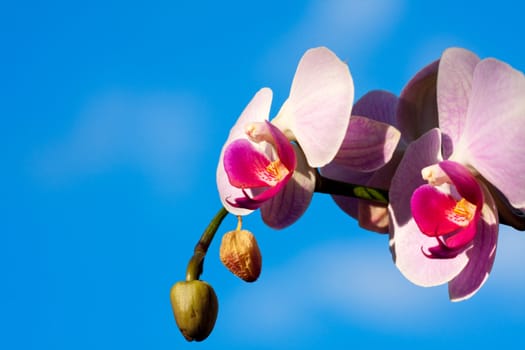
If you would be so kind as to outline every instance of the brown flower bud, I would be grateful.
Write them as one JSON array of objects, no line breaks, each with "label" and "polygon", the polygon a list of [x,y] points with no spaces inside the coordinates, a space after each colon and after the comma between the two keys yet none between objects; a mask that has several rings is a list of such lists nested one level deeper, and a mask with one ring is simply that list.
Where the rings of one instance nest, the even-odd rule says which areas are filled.
[{"label": "brown flower bud", "polygon": [[220,249],[220,258],[223,264],[234,274],[247,282],[253,282],[257,280],[260,274],[262,265],[262,257],[256,240],[253,234],[246,230],[235,230],[227,233],[223,236]]},{"label": "brown flower bud", "polygon": [[206,282],[199,280],[194,280],[190,281],[182,281],[175,283],[171,289],[170,296],[173,311],[177,325],[187,341],[201,341],[207,338],[213,329],[218,313],[218,299],[212,287]]}]

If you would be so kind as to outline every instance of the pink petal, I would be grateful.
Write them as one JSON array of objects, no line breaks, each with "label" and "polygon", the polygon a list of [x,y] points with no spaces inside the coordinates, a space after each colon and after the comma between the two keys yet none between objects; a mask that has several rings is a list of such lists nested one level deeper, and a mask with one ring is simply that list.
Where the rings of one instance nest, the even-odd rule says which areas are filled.
[{"label": "pink petal", "polygon": [[[392,177],[400,158],[394,162],[391,160],[383,167],[376,172],[359,172],[333,161],[320,169],[321,174],[329,178],[354,184],[374,186],[379,188],[388,189]],[[384,233],[388,232],[388,213],[386,207],[381,205],[377,205],[368,201],[362,201],[355,198],[338,195],[334,195],[333,198],[337,205],[350,216],[359,220],[359,225],[368,230]],[[352,112],[377,121],[393,125],[396,121],[395,114],[397,103],[397,97],[389,92],[378,90],[374,90],[369,92],[360,98],[353,107]],[[371,185],[369,181],[373,177],[377,178]],[[352,130],[349,124],[349,130]]]},{"label": "pink petal", "polygon": [[487,180],[481,179],[482,183],[487,187],[495,202],[498,210],[499,222],[502,224],[510,226],[516,229],[521,231],[525,231],[525,211],[520,210],[516,208],[512,207],[504,195],[491,184],[485,181]]},{"label": "pink petal", "polygon": [[260,208],[263,221],[269,226],[273,228],[280,229],[284,228],[292,224],[298,220],[306,210],[312,199],[315,187],[315,170],[308,166],[304,155],[298,146],[294,145],[297,157],[297,166],[291,178],[283,189],[272,198],[263,204]]},{"label": "pink petal", "polygon": [[438,126],[438,120],[436,90],[436,86],[438,67],[439,61],[435,61],[422,69],[411,79],[401,92],[398,103],[396,113],[398,121],[396,125],[401,132],[403,140],[408,143],[416,139],[429,130]]},{"label": "pink petal", "polygon": [[[360,226],[370,231],[373,231],[379,233],[389,233],[389,221],[388,206],[364,200],[359,200],[358,208],[359,212],[358,219]],[[366,184],[368,186],[387,190],[390,188],[392,178],[402,158],[404,152],[399,150],[393,153],[393,155],[391,160],[382,168],[374,172],[372,176]]]},{"label": "pink petal", "polygon": [[396,116],[396,111],[398,100],[397,96],[389,92],[381,90],[372,90],[361,97],[355,104],[352,109],[352,115],[359,115],[381,122],[396,126],[397,121]]},{"label": "pink petal", "polygon": [[443,157],[448,158],[452,152],[452,147],[458,140],[463,131],[472,88],[472,80],[474,69],[480,60],[476,55],[467,50],[459,48],[450,48],[445,51],[442,56],[439,65],[439,70],[437,84],[437,95],[439,118],[439,126],[443,133]]},{"label": "pink petal", "polygon": [[222,149],[217,168],[217,185],[220,199],[224,207],[230,212],[235,215],[247,215],[253,210],[233,207],[228,203],[227,199],[232,200],[244,195],[241,189],[231,185],[225,170],[223,161],[225,149],[234,140],[241,138],[247,138],[245,131],[245,126],[250,123],[255,122],[260,122],[268,120],[272,97],[272,91],[266,88],[259,90],[246,107],[231,130],[229,136]]},{"label": "pink petal", "polygon": [[360,116],[352,116],[342,145],[332,163],[345,167],[349,171],[353,171],[368,172],[376,170],[385,165],[391,158],[400,138],[400,132],[391,125]]},{"label": "pink petal", "polygon": [[269,116],[273,94],[271,89],[267,88],[261,88],[254,96],[245,108],[232,128],[228,137],[225,143],[225,145],[238,138],[247,138],[245,130],[246,126],[252,123],[263,122],[269,120]]},{"label": "pink petal", "polygon": [[448,288],[449,290],[449,296],[452,301],[461,301],[469,298],[479,290],[486,280],[492,268],[495,259],[498,233],[498,220],[497,209],[494,201],[488,190],[482,185],[485,200],[485,204],[482,210],[482,219],[478,222],[477,233],[473,243],[473,247],[466,253],[468,258],[468,263],[461,273],[449,282]]},{"label": "pink petal", "polygon": [[467,265],[467,257],[464,252],[451,259],[429,259],[422,253],[437,244],[436,238],[427,236],[421,233],[411,214],[410,203],[412,194],[417,188],[425,183],[421,176],[421,169],[432,164],[438,163],[441,159],[440,153],[441,147],[440,130],[432,129],[408,146],[404,156],[392,180],[390,191],[390,203],[389,207],[391,231],[390,238],[390,247],[396,265],[403,275],[412,282],[421,286],[434,286],[448,282],[457,275]]},{"label": "pink petal", "polygon": [[525,208],[525,139],[524,135],[525,125],[525,76],[505,63],[492,59],[485,59],[476,66],[472,84],[472,94],[467,116],[464,133],[451,158],[472,166],[487,180],[502,192],[513,206],[520,209]]},{"label": "pink petal", "polygon": [[320,47],[306,51],[297,68],[292,85],[289,98],[284,103],[277,116],[272,122],[291,137],[296,139],[302,148],[311,167],[321,167],[331,161],[337,152],[343,140],[348,124],[354,97],[354,90],[353,81],[347,64],[343,62],[332,52],[326,48]]}]

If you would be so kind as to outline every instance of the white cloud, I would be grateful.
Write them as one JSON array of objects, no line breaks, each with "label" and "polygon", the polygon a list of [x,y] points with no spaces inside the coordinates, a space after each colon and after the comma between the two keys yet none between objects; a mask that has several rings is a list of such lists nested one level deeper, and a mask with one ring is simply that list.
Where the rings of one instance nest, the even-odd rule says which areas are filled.
[{"label": "white cloud", "polygon": [[412,77],[421,69],[432,62],[440,58],[444,50],[450,47],[467,47],[471,46],[466,42],[464,38],[459,37],[449,34],[439,34],[432,37],[427,37],[417,45],[410,46],[406,48],[408,57],[405,75],[406,76],[405,81],[408,82],[411,77]]},{"label": "white cloud", "polygon": [[422,290],[404,279],[392,264],[386,241],[383,247],[374,247],[354,241],[347,240],[323,244],[294,258],[284,265],[265,270],[261,280],[249,290],[244,288],[232,297],[227,310],[239,313],[228,316],[235,320],[240,320],[249,308],[250,322],[235,322],[237,327],[247,327],[241,331],[248,337],[256,337],[260,334],[271,334],[276,337],[288,336],[299,329],[316,329],[319,315],[326,314],[336,315],[339,319],[349,321],[357,318],[371,327],[381,324],[390,331],[411,324],[411,319],[398,317],[407,312],[429,312],[432,304],[431,300],[440,296],[446,299],[446,291],[442,288]]},{"label": "white cloud", "polygon": [[181,190],[188,187],[186,181],[191,181],[192,174],[187,171],[194,168],[192,162],[204,148],[203,142],[205,138],[196,120],[204,120],[206,115],[199,101],[194,96],[170,93],[138,93],[123,91],[111,91],[94,98],[84,106],[70,132],[40,150],[35,156],[34,171],[39,178],[50,183],[62,183],[71,181],[80,177],[103,173],[120,166],[126,166],[150,178],[164,189]]},{"label": "white cloud", "polygon": [[486,286],[493,283],[495,288],[506,293],[522,297],[525,292],[525,258],[525,232],[521,232],[507,226],[500,225],[500,227],[496,257],[492,273],[485,285]]},{"label": "white cloud", "polygon": [[318,0],[312,2],[301,21],[289,33],[285,34],[264,60],[262,64],[267,73],[280,77],[285,68],[296,64],[298,59],[306,49],[318,46],[327,46],[335,52],[343,59],[351,59],[350,66],[358,60],[365,60],[369,53],[385,39],[386,35],[401,18],[404,8],[404,0],[382,0],[360,1],[334,0]]},{"label": "white cloud", "polygon": [[295,42],[306,41],[315,41],[336,47],[342,50],[346,48],[361,48],[375,45],[372,40],[377,40],[379,35],[383,33],[391,27],[400,15],[403,6],[402,1],[390,0],[391,1],[377,0],[366,1],[325,0],[313,2],[304,20],[292,34],[289,40]]},{"label": "white cloud", "polygon": [[[479,293],[467,302],[453,303],[448,300],[447,287],[422,288],[414,285],[402,277],[393,264],[386,246],[374,246],[354,240],[347,240],[323,243],[291,259],[283,265],[264,270],[260,280],[255,284],[245,288],[239,288],[225,303],[222,322],[229,324],[238,339],[240,334],[247,339],[270,342],[286,339],[322,328],[323,315],[330,317],[336,322],[343,323],[357,322],[361,327],[383,332],[409,335],[424,334],[436,331],[428,324],[442,324],[452,317],[459,322],[463,319],[475,328],[475,321],[470,318],[473,311],[486,310],[488,317],[498,318],[516,317],[523,320],[523,316],[513,307],[520,304],[525,290],[525,276],[522,268],[525,264],[525,257],[521,253],[524,248],[525,236],[520,232],[507,232],[503,227],[496,267],[492,275]],[[269,333],[273,339],[266,339]],[[481,315],[479,322],[484,322]]]}]

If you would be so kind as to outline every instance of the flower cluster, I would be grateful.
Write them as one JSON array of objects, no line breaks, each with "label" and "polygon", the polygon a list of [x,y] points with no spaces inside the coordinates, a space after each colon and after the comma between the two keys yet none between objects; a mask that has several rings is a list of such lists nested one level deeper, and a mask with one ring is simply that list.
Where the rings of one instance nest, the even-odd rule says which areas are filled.
[{"label": "flower cluster", "polygon": [[329,191],[340,208],[357,220],[366,229],[390,235],[390,248],[396,265],[409,280],[421,286],[433,286],[449,282],[450,300],[462,300],[474,294],[487,278],[494,261],[500,217],[515,227],[522,228],[525,205],[525,137],[525,79],[522,73],[495,59],[480,60],[474,53],[458,48],[447,49],[439,60],[432,62],[413,77],[398,96],[383,90],[370,91],[353,105],[353,82],[348,67],[325,47],[308,50],[299,63],[288,98],[274,119],[268,121],[272,90],[265,88],[259,91],[240,116],[222,150],[217,171],[217,183],[222,204],[234,215],[246,215],[259,208],[265,223],[274,228],[283,228],[295,222],[307,208],[315,191],[322,192],[322,184],[328,180],[358,185],[373,189],[389,191],[389,203],[381,203],[334,186]]},{"label": "flower cluster", "polygon": [[[247,282],[256,281],[261,271],[262,258],[254,235],[241,228],[241,217],[259,209],[264,223],[273,228],[282,229],[296,222],[307,209],[315,192],[330,194],[338,206],[367,230],[389,234],[389,247],[395,264],[403,275],[414,284],[427,287],[448,283],[450,301],[461,301],[474,295],[487,279],[495,259],[499,225],[504,224],[525,231],[525,75],[503,62],[490,58],[482,60],[470,51],[459,48],[447,48],[439,59],[427,65],[409,81],[398,96],[383,90],[371,90],[354,103],[354,85],[348,66],[326,47],[307,50],[299,62],[288,97],[274,118],[269,119],[273,92],[268,88],[260,89],[246,107],[233,127],[221,151],[217,171],[217,186],[223,207],[203,234],[188,265],[186,282],[172,289],[172,306],[180,329],[188,340],[203,340],[211,332],[217,313],[213,290],[206,283],[197,283],[206,251],[218,227],[228,212],[238,217],[238,228],[224,235],[221,247],[221,260],[230,271]],[[188,308],[199,310],[203,321],[187,320]],[[199,287],[206,296],[204,301],[192,290]]]}]

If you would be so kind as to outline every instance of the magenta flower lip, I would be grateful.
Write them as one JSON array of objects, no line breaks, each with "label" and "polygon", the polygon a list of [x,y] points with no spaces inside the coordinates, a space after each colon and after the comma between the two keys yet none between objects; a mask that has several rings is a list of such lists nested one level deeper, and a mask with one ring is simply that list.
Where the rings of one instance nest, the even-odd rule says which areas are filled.
[{"label": "magenta flower lip", "polygon": [[453,258],[463,251],[474,239],[484,200],[482,191],[476,179],[471,175],[470,171],[460,164],[452,161],[445,160],[438,163],[437,167],[444,173],[448,182],[458,194],[460,198],[444,192],[431,185],[422,185],[414,191],[411,200],[411,208],[413,217],[421,232],[426,235],[437,239],[438,245],[428,248],[428,253],[422,252],[430,258]]},{"label": "magenta flower lip", "polygon": [[[295,153],[291,144],[283,133],[276,127],[267,122],[250,125],[251,141],[246,139],[239,139],[229,144],[224,153],[224,167],[231,185],[241,189],[244,196],[231,199],[225,198],[231,206],[254,210],[267,200],[275,195],[288,181],[292,175],[296,165]],[[268,143],[272,150],[269,154],[275,154],[275,159],[269,159],[265,153],[255,147],[254,143]]]},{"label": "magenta flower lip", "polygon": [[[231,205],[229,202],[235,203],[235,198],[240,198],[245,196],[246,189],[242,187],[255,182],[257,187],[265,185],[258,177],[250,179],[247,173],[242,173],[241,167],[235,174],[238,187],[231,184],[230,179],[232,172],[231,170],[229,176],[226,170],[227,167],[235,167],[234,162],[236,158],[231,158],[226,167],[224,160],[225,154],[230,145],[235,143],[234,148],[241,148],[249,147],[244,143],[247,142],[254,148],[258,144],[257,149],[262,152],[264,151],[264,146],[267,142],[252,142],[246,132],[246,126],[263,124],[268,120],[273,93],[269,88],[264,88],[258,91],[243,111],[235,124],[232,128],[228,137],[222,149],[217,168],[217,185],[221,201],[226,209],[234,215],[247,215],[254,210]],[[264,159],[252,152],[251,156],[265,163],[268,156],[264,156]],[[241,160],[245,163],[247,161],[241,153]],[[245,140],[238,144],[239,140]]]}]

